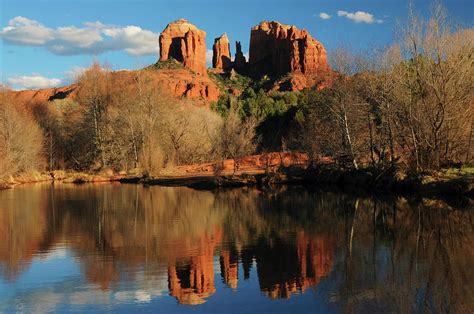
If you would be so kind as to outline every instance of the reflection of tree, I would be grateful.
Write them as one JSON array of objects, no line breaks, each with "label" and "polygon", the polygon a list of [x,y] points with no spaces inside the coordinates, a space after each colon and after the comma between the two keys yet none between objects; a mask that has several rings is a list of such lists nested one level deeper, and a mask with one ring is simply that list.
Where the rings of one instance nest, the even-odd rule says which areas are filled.
[{"label": "reflection of tree", "polygon": [[473,292],[474,288],[473,283],[474,277],[468,266],[474,262],[473,230],[471,220],[472,211],[455,210],[442,201],[423,200],[410,203],[403,199],[398,199],[391,203],[369,200],[362,201],[356,215],[354,214],[344,231],[346,236],[345,249],[349,252],[351,245],[351,231],[354,230],[352,254],[345,254],[344,264],[335,265],[335,271],[345,275],[339,283],[338,301],[345,310],[356,311],[401,312],[469,312],[474,306]]},{"label": "reflection of tree", "polygon": [[[48,249],[51,244],[51,240],[47,236],[49,212],[47,212],[49,198],[47,194],[48,190],[43,193],[32,193],[28,190],[14,189],[15,190],[3,191],[0,197],[0,272],[5,279],[14,281],[33,259],[35,255]],[[18,204],[17,200],[24,200]]]},{"label": "reflection of tree", "polygon": [[[240,288],[237,280],[248,279],[255,263],[261,291],[272,298],[287,298],[296,293],[302,293],[324,281],[336,290],[324,292],[344,311],[442,311],[467,312],[474,307],[474,279],[470,268],[474,261],[472,211],[456,210],[444,201],[421,200],[355,198],[347,194],[312,192],[299,188],[274,192],[251,189],[226,190],[213,193],[181,188],[167,188],[104,184],[75,186],[64,185],[23,187],[0,193],[0,264],[5,278],[14,280],[35,255],[59,244],[65,244],[73,251],[83,270],[85,278],[104,290],[115,288],[124,274],[131,276],[140,273],[150,277],[167,274],[170,294],[181,303],[198,304],[215,293],[214,260],[218,255],[222,280],[232,289]],[[239,262],[243,267],[243,274],[239,277]],[[16,192],[14,201],[9,197]]]}]

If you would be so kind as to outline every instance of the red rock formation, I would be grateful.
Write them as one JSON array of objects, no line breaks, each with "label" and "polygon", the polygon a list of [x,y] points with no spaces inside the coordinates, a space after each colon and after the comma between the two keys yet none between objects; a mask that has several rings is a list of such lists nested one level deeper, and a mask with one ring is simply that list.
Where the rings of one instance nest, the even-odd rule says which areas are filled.
[{"label": "red rock formation", "polygon": [[19,103],[30,103],[50,101],[58,99],[70,98],[74,98],[76,94],[75,92],[76,86],[75,84],[67,86],[58,88],[54,88],[34,90],[25,90],[16,92],[14,91],[7,91],[8,95],[14,102]]},{"label": "red rock formation", "polygon": [[234,67],[237,69],[244,67],[246,64],[246,59],[243,53],[242,52],[241,44],[240,41],[236,41],[236,50],[234,62]]},{"label": "red rock formation", "polygon": [[225,70],[225,71],[229,70],[232,66],[230,51],[230,44],[226,33],[214,40],[213,51],[213,68]]},{"label": "red rock formation", "polygon": [[200,240],[197,248],[200,254],[191,257],[184,267],[181,262],[179,267],[174,263],[168,267],[168,279],[170,295],[175,297],[180,304],[188,304],[192,305],[199,304],[206,302],[205,298],[209,297],[215,293],[213,261],[216,245],[221,241],[222,233],[222,229],[216,229],[212,235],[203,235]]},{"label": "red rock formation", "polygon": [[[148,73],[154,86],[163,88],[164,91],[177,98],[184,97],[190,99],[197,105],[203,104],[204,105],[211,101],[217,101],[219,96],[219,90],[215,83],[208,78],[200,75],[193,74],[186,70],[187,69],[170,69],[150,70]],[[77,85],[73,85],[57,88],[36,90],[12,91],[7,91],[8,95],[14,102],[27,104],[29,103],[42,102],[66,98],[75,99],[78,89]],[[135,84],[133,80],[134,76],[134,71],[119,71],[111,73],[111,80],[121,80],[128,81],[130,85]]]},{"label": "red rock formation", "polygon": [[220,256],[221,274],[225,283],[232,289],[237,289],[238,281],[238,256],[235,252],[231,252],[227,250],[222,251]]},{"label": "red rock formation", "polygon": [[293,26],[280,24],[279,22],[262,22],[257,26],[253,27],[251,31],[249,64],[255,69],[257,75],[270,74],[279,75],[283,75],[289,72],[313,73],[318,72],[324,72],[329,69],[325,50],[321,43],[314,39],[305,29],[300,30]]},{"label": "red rock formation", "polygon": [[[180,304],[201,304],[205,302],[205,299],[215,293],[213,263],[213,255],[206,255],[204,256],[200,256],[192,257],[189,266],[184,270],[179,270],[174,266],[170,266],[168,270],[168,278],[170,295],[176,297]],[[184,272],[187,276],[187,278],[179,278]]]},{"label": "red rock formation", "polygon": [[[283,245],[279,248],[276,246],[272,247],[270,255],[263,255],[262,259],[257,258],[258,272],[261,290],[269,297],[273,299],[290,298],[293,294],[304,293],[307,289],[318,285],[322,278],[326,277],[330,273],[332,269],[335,250],[335,242],[332,237],[324,235],[313,236],[309,235],[303,231],[298,231],[296,241],[296,253],[293,248]],[[286,257],[273,264],[267,260],[273,258],[279,254]]]},{"label": "red rock formation", "polygon": [[206,70],[206,50],[205,39],[206,33],[184,19],[180,19],[167,25],[167,26],[160,35],[159,41],[160,47],[160,61],[165,61],[172,58],[182,63],[186,67],[201,75],[207,75]]},{"label": "red rock formation", "polygon": [[[265,171],[277,169],[282,166],[287,167],[294,166],[307,167],[309,164],[309,157],[307,153],[285,152],[283,153],[274,152],[258,155],[245,156],[239,159],[229,159],[217,162],[200,164],[177,166],[176,170],[180,172],[185,173],[190,176],[197,175],[195,176],[212,175],[218,172],[222,175],[226,175],[237,174],[244,173],[252,174],[265,173]],[[326,163],[332,163],[332,160],[325,159],[321,159],[317,162]]]},{"label": "red rock formation", "polygon": [[328,236],[310,236],[302,230],[297,235],[297,245],[298,259],[300,262],[300,288],[302,292],[309,288],[318,284],[322,278],[329,274],[333,265],[333,259],[335,248],[334,240]]},{"label": "red rock formation", "polygon": [[160,70],[153,74],[155,78],[157,86],[162,86],[165,91],[169,91],[172,95],[178,98],[185,97],[194,100],[202,100],[204,104],[212,101],[217,101],[219,96],[219,90],[215,83],[208,78],[203,76],[190,74],[189,72],[183,69],[171,69],[167,70]]},{"label": "red rock formation", "polygon": [[324,71],[326,72],[317,73],[317,75],[307,75],[302,73],[296,72],[286,76],[281,79],[276,81],[271,89],[273,91],[298,91],[310,87],[315,87],[319,90],[327,87],[331,85],[334,78],[334,72],[328,71]]}]

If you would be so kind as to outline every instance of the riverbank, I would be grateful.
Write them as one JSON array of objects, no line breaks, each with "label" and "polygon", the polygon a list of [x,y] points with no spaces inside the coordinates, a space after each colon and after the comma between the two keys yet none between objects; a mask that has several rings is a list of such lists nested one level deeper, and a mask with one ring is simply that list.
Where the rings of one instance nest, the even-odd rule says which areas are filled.
[{"label": "riverbank", "polygon": [[461,170],[432,171],[414,175],[410,175],[401,171],[383,170],[374,168],[352,169],[339,169],[332,160],[326,158],[311,162],[307,154],[301,153],[269,153],[258,155],[249,156],[239,159],[231,159],[210,163],[180,166],[167,169],[158,175],[149,175],[141,171],[114,173],[111,169],[97,173],[84,173],[57,171],[42,174],[38,173],[0,179],[0,190],[13,187],[18,184],[51,181],[74,184],[101,182],[115,182],[135,184],[170,186],[184,186],[196,189],[213,190],[211,189],[251,186],[270,188],[280,185],[297,184],[312,186],[335,186],[345,189],[354,189],[377,193],[387,192],[405,194],[416,194],[430,196],[466,196],[474,199],[474,168],[468,168]]},{"label": "riverbank", "polygon": [[[448,175],[440,172],[435,175],[426,175],[413,178],[400,173],[394,174],[384,174],[371,169],[349,170],[334,169],[330,168],[306,169],[289,168],[281,169],[277,172],[265,173],[247,173],[232,175],[197,175],[157,177],[151,177],[140,179],[136,178],[134,183],[140,182],[149,185],[176,186],[185,186],[197,189],[206,189],[227,188],[249,186],[271,187],[288,184],[298,184],[314,186],[336,186],[340,188],[364,190],[370,192],[388,192],[404,194],[418,194],[428,196],[466,196],[474,199],[474,175]],[[120,182],[133,182],[130,177]]]},{"label": "riverbank", "polygon": [[75,184],[102,182],[109,182],[118,181],[126,177],[126,173],[114,173],[111,171],[106,171],[94,174],[93,173],[73,172],[69,172],[60,170],[42,173],[34,172],[15,176],[11,176],[0,178],[0,190],[10,189],[18,185],[24,184],[44,182],[57,182]]},{"label": "riverbank", "polygon": [[208,164],[186,166],[178,167],[176,174],[138,178],[128,177],[118,181],[133,183],[141,182],[148,185],[183,186],[199,189],[208,189],[249,186],[256,186],[271,187],[286,184],[300,184],[312,186],[325,186],[329,185],[347,189],[355,189],[378,193],[387,192],[406,194],[417,194],[429,196],[468,196],[474,199],[474,168],[468,168],[460,170],[449,169],[444,171],[435,171],[413,174],[409,174],[399,170],[388,169],[382,170],[374,168],[350,169],[340,169],[331,159],[321,159],[311,163],[306,154],[279,153],[272,153],[260,155],[250,156],[240,160],[229,160]]}]

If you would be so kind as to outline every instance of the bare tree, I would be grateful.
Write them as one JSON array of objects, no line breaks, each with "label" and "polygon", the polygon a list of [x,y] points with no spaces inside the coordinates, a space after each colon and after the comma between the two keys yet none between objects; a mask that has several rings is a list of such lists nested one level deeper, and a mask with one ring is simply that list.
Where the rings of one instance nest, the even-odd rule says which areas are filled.
[{"label": "bare tree", "polygon": [[91,67],[80,76],[77,81],[78,89],[77,96],[77,100],[84,108],[86,115],[86,122],[92,124],[89,126],[93,133],[93,146],[96,150],[93,153],[98,155],[100,163],[100,167],[107,167],[108,163],[107,156],[107,111],[110,104],[111,93],[110,92],[110,71],[101,67],[99,63],[94,63]]},{"label": "bare tree", "polygon": [[18,107],[9,102],[5,93],[0,96],[0,176],[22,173],[38,169],[42,166],[43,158],[43,135],[37,123],[27,112],[23,111]]},{"label": "bare tree", "polygon": [[474,98],[472,86],[474,74],[472,47],[474,42],[474,33],[472,29],[465,30],[453,28],[448,22],[445,11],[441,4],[436,2],[432,8],[431,17],[426,21],[419,18],[411,6],[409,21],[404,33],[404,39],[401,46],[403,56],[409,59],[394,70],[393,77],[397,85],[394,89],[399,107],[400,123],[403,133],[407,133],[412,143],[412,151],[415,168],[439,168],[458,156],[462,146],[467,144],[473,113],[472,105]]},{"label": "bare tree", "polygon": [[230,158],[234,159],[234,174],[238,166],[238,158],[253,154],[256,150],[259,139],[256,133],[256,129],[258,122],[253,116],[242,120],[239,115],[236,107],[231,107],[227,116],[218,133],[217,134],[216,145],[215,149],[221,157],[225,159]]}]

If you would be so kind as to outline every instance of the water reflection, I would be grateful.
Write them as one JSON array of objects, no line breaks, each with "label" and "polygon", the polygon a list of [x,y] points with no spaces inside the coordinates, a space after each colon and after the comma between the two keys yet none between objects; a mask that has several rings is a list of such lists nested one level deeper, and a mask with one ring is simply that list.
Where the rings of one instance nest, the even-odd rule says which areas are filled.
[{"label": "water reflection", "polygon": [[[452,204],[439,200],[420,200],[359,198],[337,192],[318,192],[297,188],[275,192],[247,189],[213,192],[197,191],[185,188],[146,188],[135,185],[31,185],[0,193],[0,311],[31,307],[47,310],[69,309],[86,304],[93,306],[157,302],[155,306],[166,305],[168,310],[183,304],[204,304],[211,306],[225,295],[227,304],[245,303],[262,306],[262,310],[283,309],[281,304],[261,302],[262,298],[268,300],[298,298],[291,306],[293,310],[309,311],[308,304],[333,311],[368,312],[378,311],[401,312],[435,312],[440,311],[469,312],[474,309],[474,237],[471,204]],[[261,294],[251,292],[252,284],[257,284]],[[230,296],[224,292],[226,288],[233,292]],[[178,304],[167,301],[172,296]]]}]

